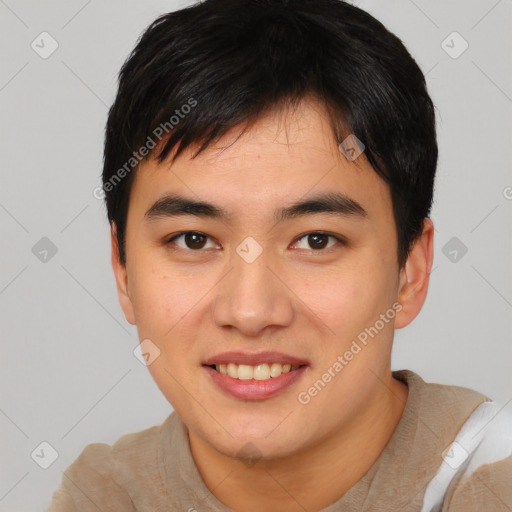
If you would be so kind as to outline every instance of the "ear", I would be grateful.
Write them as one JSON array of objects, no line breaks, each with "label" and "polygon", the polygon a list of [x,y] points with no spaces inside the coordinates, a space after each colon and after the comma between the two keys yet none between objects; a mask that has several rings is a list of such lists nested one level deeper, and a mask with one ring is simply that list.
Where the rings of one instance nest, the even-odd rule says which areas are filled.
[{"label": "ear", "polygon": [[117,232],[115,223],[112,223],[111,228],[111,261],[116,281],[118,296],[119,301],[125,315],[126,319],[130,324],[135,325],[135,317],[131,300],[128,291],[128,278],[126,268],[126,266],[121,263],[120,259],[118,242],[116,232]]},{"label": "ear", "polygon": [[400,272],[400,281],[398,297],[398,301],[402,307],[395,317],[395,329],[406,327],[419,313],[426,299],[433,260],[433,247],[434,229],[432,221],[428,218],[424,218],[422,234],[415,242],[408,257],[405,265]]}]

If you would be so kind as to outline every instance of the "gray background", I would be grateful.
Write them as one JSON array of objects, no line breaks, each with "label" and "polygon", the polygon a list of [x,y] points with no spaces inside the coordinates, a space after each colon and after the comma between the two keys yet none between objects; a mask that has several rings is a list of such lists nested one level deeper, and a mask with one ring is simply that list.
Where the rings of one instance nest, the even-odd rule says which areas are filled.
[{"label": "gray background", "polygon": [[[117,72],[143,29],[159,14],[182,7],[188,2],[160,1],[44,1],[0,0],[0,133],[1,155],[0,221],[1,231],[0,306],[1,323],[0,421],[2,449],[0,483],[0,512],[44,511],[65,470],[89,442],[113,442],[123,434],[161,423],[171,410],[146,369],[132,354],[138,340],[135,328],[126,322],[118,303],[111,267],[108,228],[103,204],[91,193],[100,183],[104,126],[108,107],[115,96]],[[511,237],[512,178],[510,153],[512,128],[511,25],[512,1],[375,0],[358,2],[402,39],[427,76],[429,89],[437,108],[440,155],[433,218],[436,228],[434,269],[426,306],[413,324],[397,333],[392,369],[410,368],[426,380],[461,385],[480,391],[505,404],[512,399],[512,328]],[[45,30],[58,42],[58,49],[45,60],[31,47],[32,40],[47,52],[52,42],[38,35]],[[456,59],[445,51],[458,52],[463,42],[450,34],[456,30],[470,46]],[[51,450],[42,443],[46,440],[59,454],[47,470],[40,467],[51,460]],[[58,251],[51,253],[46,236]]]}]

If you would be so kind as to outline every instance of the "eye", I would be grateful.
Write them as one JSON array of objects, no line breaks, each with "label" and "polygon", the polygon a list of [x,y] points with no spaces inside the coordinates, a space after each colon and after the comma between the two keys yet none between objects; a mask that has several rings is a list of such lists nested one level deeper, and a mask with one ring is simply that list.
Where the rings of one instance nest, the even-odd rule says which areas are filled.
[{"label": "eye", "polygon": [[[216,244],[212,242],[210,246],[207,245],[207,241],[212,239],[204,233],[193,231],[187,231],[176,234],[166,241],[166,245],[175,245],[184,250],[191,252],[198,252],[203,249],[216,248]],[[337,236],[322,232],[311,232],[299,237],[293,246],[301,249],[312,250],[316,252],[331,248],[337,242],[342,245],[345,245],[345,241]],[[329,245],[329,238],[333,242]],[[181,239],[181,243],[176,242]],[[309,247],[304,246],[307,243]],[[302,242],[303,246],[299,247]]]},{"label": "eye", "polygon": [[[210,238],[209,236],[199,232],[192,231],[183,232],[176,235],[167,240],[166,244],[174,244],[182,249],[186,250],[197,251],[205,248],[206,244],[206,240]],[[182,239],[185,245],[180,244],[175,242],[180,239]],[[213,244],[214,249],[216,244]]]},{"label": "eye", "polygon": [[[321,232],[312,232],[301,236],[295,244],[297,246],[299,242],[304,239],[310,247],[298,247],[303,249],[316,251],[321,250],[332,247],[338,241],[341,245],[345,245],[345,241],[336,236]],[[330,238],[335,241],[332,245],[328,245],[328,239]]]}]

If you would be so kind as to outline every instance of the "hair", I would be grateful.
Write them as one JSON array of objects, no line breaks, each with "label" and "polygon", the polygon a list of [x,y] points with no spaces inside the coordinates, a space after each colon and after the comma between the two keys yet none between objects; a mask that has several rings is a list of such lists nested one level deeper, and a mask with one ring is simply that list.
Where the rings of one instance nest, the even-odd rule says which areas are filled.
[{"label": "hair", "polygon": [[126,265],[125,238],[130,191],[138,164],[151,155],[161,163],[173,152],[171,163],[190,145],[199,146],[194,158],[240,122],[249,127],[268,112],[284,105],[296,105],[308,96],[319,98],[328,112],[333,133],[339,143],[351,132],[365,145],[364,155],[374,170],[390,187],[398,240],[397,255],[399,267],[403,268],[414,242],[422,232],[424,218],[430,214],[438,155],[434,105],[427,91],[424,75],[401,41],[370,14],[342,0],[206,0],[183,9],[160,16],[145,30],[120,70],[118,92],[107,119],[104,151],[103,188],[109,223],[115,223],[121,264]]}]

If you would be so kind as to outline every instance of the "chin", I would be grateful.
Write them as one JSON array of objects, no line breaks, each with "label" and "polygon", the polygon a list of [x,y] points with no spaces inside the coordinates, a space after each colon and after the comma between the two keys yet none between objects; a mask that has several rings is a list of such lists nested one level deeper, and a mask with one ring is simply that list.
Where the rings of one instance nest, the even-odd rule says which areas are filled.
[{"label": "chin", "polygon": [[[260,439],[242,439],[233,440],[228,444],[220,446],[212,445],[216,450],[226,456],[236,459],[247,465],[251,465],[258,461],[270,461],[285,458],[296,453],[292,447],[287,445],[288,440],[275,439],[271,441],[259,438]],[[218,440],[213,440],[213,442],[218,442]]]},{"label": "chin", "polygon": [[228,457],[240,459],[257,460],[273,460],[287,457],[297,452],[306,443],[306,439],[297,439],[294,432],[291,432],[289,428],[280,430],[275,423],[270,427],[256,429],[253,425],[249,433],[239,426],[230,428],[229,424],[224,426],[231,435],[225,432],[220,437],[218,432],[206,432],[203,437],[210,446],[220,453]]}]

